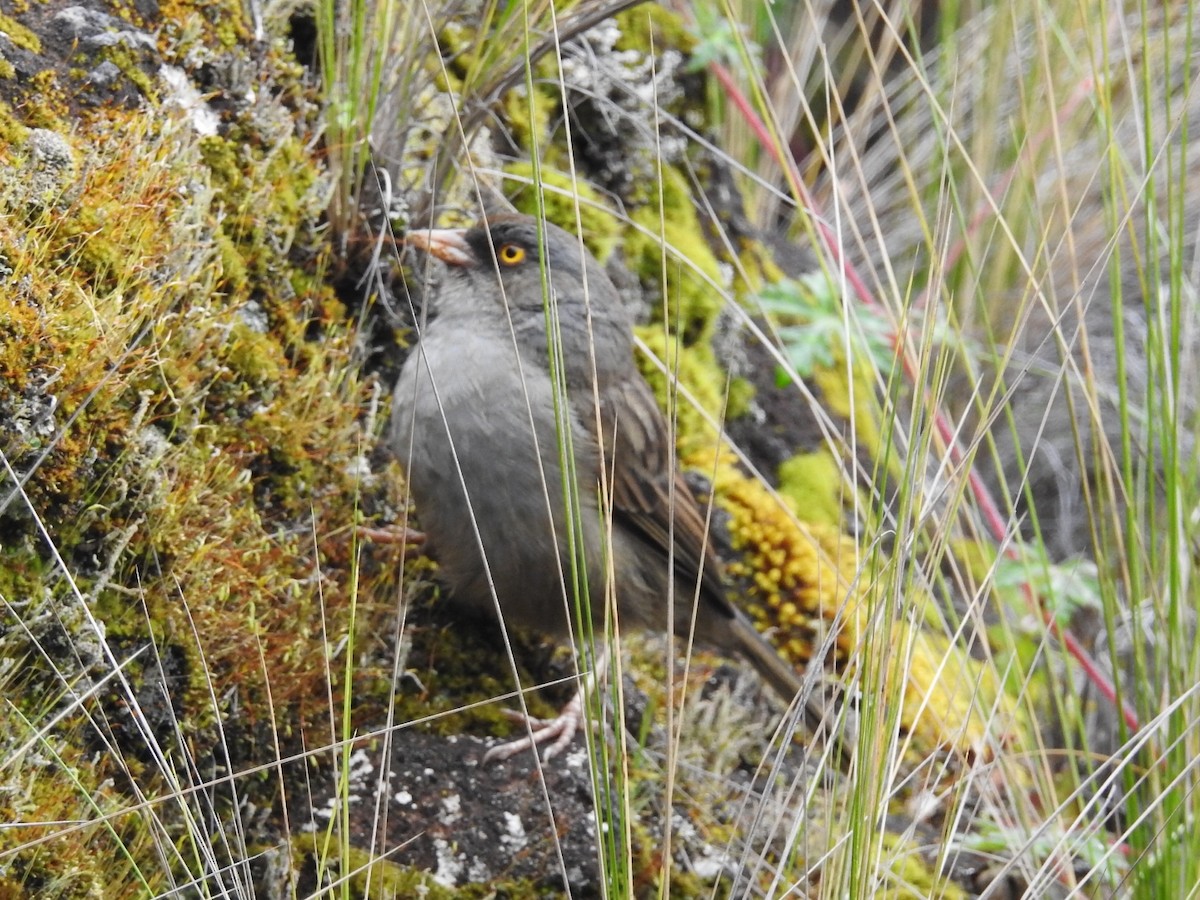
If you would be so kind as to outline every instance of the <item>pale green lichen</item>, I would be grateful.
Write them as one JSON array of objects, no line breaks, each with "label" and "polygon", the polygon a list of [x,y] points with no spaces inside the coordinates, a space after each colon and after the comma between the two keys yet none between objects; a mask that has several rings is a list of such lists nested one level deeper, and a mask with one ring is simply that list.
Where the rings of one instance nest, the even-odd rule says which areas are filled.
[{"label": "pale green lichen", "polygon": [[25,199],[29,204],[40,207],[50,206],[60,201],[74,184],[77,176],[77,166],[74,149],[66,138],[56,132],[43,129],[31,129],[28,134],[26,146],[26,164],[22,179]]},{"label": "pale green lichen", "polygon": [[816,452],[797,455],[785,461],[778,466],[779,484],[779,493],[790,501],[797,515],[804,521],[840,528],[844,520],[844,485],[846,481],[838,462],[826,448]]}]

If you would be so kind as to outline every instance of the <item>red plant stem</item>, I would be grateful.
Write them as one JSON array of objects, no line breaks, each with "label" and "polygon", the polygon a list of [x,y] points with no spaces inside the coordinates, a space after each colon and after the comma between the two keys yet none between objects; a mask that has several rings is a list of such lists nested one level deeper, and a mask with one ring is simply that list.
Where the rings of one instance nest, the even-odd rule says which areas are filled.
[{"label": "red plant stem", "polygon": [[715,62],[710,64],[710,69],[726,90],[728,98],[746,120],[761,144],[788,173],[790,182],[802,205],[813,213],[813,221],[827,252],[837,265],[840,274],[845,277],[859,299],[869,307],[878,308],[878,304],[868,288],[851,265],[847,264],[833,232],[818,214],[816,202],[810,195],[790,154],[782,155],[765,124],[755,111],[726,68]]},{"label": "red plant stem", "polygon": [[[833,232],[824,222],[819,209],[804,183],[793,156],[783,151],[727,69],[714,61],[708,68],[720,83],[726,95],[754,133],[763,148],[783,167],[798,201],[811,215],[824,249],[861,302],[877,311],[881,306],[851,264],[847,262]],[[1038,612],[1051,632],[1077,661],[1086,676],[1110,703],[1119,703],[1115,687],[1090,654],[1070,632],[1064,630],[1048,611],[1042,609],[1034,590],[1026,583],[1022,591],[1032,611]],[[974,470],[968,473],[968,483],[985,522],[998,544],[1007,536],[1007,524],[989,490]],[[962,452],[944,415],[939,409],[935,414],[935,425],[954,463],[962,462]],[[1066,118],[1084,98],[1092,84],[1090,80],[1078,88],[1060,112],[1060,120]],[[975,233],[994,211],[995,205],[982,203],[969,224],[968,234]],[[900,353],[905,373],[915,382],[915,365],[906,349],[893,334],[892,347]],[[1120,711],[1130,731],[1139,731],[1140,723],[1136,714],[1126,702],[1119,701]],[[999,187],[1004,190],[1015,175],[1015,164],[1001,179]],[[965,242],[960,240],[952,250],[947,266],[962,253]],[[1048,135],[1044,130],[1031,142],[1033,147],[1040,145]],[[1016,558],[1016,549],[1010,545],[1004,552],[1010,558]],[[918,302],[924,303],[928,298],[923,294]]]}]

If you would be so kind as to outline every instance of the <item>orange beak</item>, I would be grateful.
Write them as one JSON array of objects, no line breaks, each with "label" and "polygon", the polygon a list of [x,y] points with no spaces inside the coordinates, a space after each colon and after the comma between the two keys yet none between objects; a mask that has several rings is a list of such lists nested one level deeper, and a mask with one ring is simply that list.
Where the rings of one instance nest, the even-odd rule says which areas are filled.
[{"label": "orange beak", "polygon": [[404,243],[429,253],[451,266],[465,267],[475,265],[478,261],[472,249],[465,239],[466,229],[428,229],[408,233],[404,239]]}]

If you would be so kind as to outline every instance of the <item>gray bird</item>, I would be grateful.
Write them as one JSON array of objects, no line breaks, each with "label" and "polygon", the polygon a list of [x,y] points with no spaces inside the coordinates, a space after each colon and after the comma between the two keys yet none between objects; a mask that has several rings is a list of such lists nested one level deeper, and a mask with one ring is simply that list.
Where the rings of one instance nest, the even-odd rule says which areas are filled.
[{"label": "gray bird", "polygon": [[[447,268],[434,304],[435,314],[405,363],[395,389],[391,443],[405,469],[420,520],[439,562],[440,576],[456,602],[501,614],[505,623],[562,637],[571,629],[578,591],[585,584],[595,626],[601,630],[610,581],[619,627],[666,631],[748,660],[785,702],[791,703],[802,687],[796,673],[728,600],[720,564],[707,539],[704,516],[674,466],[667,426],[648,384],[634,365],[631,320],[610,278],[577,239],[552,224],[543,225],[544,255],[537,219],[504,214],[465,229],[412,232],[405,241],[444,261]],[[578,723],[582,700],[578,695],[556,721],[539,724],[528,739],[495,749],[488,758],[503,758],[529,746],[550,742],[546,759],[569,744]]]}]

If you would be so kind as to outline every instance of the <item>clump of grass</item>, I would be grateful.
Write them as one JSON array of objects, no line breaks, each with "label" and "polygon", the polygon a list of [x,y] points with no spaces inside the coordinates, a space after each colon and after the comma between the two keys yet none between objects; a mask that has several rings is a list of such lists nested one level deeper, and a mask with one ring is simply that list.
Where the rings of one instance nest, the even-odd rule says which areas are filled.
[{"label": "clump of grass", "polygon": [[[880,366],[879,384],[894,400],[895,443],[934,465],[912,466],[892,509],[900,543],[970,620],[986,615],[989,657],[1047,728],[1027,749],[1043,762],[1013,775],[1054,813],[1030,809],[1016,793],[986,815],[1019,818],[1035,837],[1013,842],[1004,872],[1024,871],[1034,885],[1052,879],[1056,853],[1088,859],[1081,883],[1112,886],[1142,876],[1126,869],[1115,849],[1124,838],[1160,846],[1164,818],[1182,797],[1170,787],[1171,748],[1195,741],[1194,729],[1159,709],[1190,707],[1196,670],[1191,637],[1188,541],[1191,463],[1178,450],[1195,444],[1196,415],[1187,387],[1195,378],[1186,268],[1195,248],[1185,225],[1194,215],[1184,189],[1192,173],[1187,146],[1191,13],[1106,21],[1094,10],[1030,2],[1002,19],[982,10],[960,23],[944,22],[937,42],[899,51],[899,64],[870,58],[863,90],[819,107],[797,91],[788,110],[763,103],[758,111],[784,122],[797,111],[812,134],[827,134],[799,170],[823,171],[812,197],[796,193],[800,223],[815,214],[824,237],[816,248],[844,288],[849,348],[877,313],[856,309],[867,293],[893,322],[898,366]],[[1153,788],[1128,793],[1126,815],[1141,825],[1105,841],[1095,781],[1078,781],[1101,758],[1133,780],[1132,760],[1146,755]],[[939,343],[924,324],[935,307],[960,339]],[[1181,857],[1146,878],[1187,883],[1191,873]],[[805,36],[822,33],[798,13],[792,59],[804,58]],[[1137,47],[1134,75],[1122,68],[1120,47]],[[807,84],[804,69],[783,67],[794,86]],[[998,547],[980,569],[977,541]],[[761,207],[779,209],[778,196],[763,187]],[[948,507],[931,506],[924,494],[935,486]],[[1079,685],[1091,681],[1088,712],[1079,703]],[[1018,541],[1020,566],[1004,561]],[[1067,802],[1092,797],[1073,815]],[[1042,758],[1046,743],[1067,749]],[[779,181],[773,159],[761,171]],[[1096,697],[1112,680],[1117,695]],[[1076,834],[1100,843],[1086,851]]]}]

